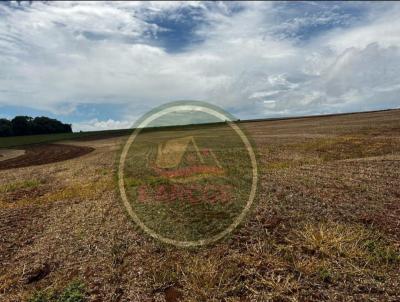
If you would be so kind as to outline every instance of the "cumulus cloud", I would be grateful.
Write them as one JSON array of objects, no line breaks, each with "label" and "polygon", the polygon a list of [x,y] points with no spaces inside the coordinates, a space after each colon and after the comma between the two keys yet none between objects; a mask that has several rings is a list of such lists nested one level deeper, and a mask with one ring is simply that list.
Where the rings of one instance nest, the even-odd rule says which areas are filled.
[{"label": "cumulus cloud", "polygon": [[[130,126],[134,122],[130,118],[167,101],[187,99],[205,100],[221,106],[242,118],[328,113],[398,107],[400,87],[400,9],[394,4],[353,4],[329,5],[322,3],[301,4],[263,3],[237,3],[175,2],[170,3],[114,2],[59,2],[41,3],[35,2],[31,5],[23,4],[0,5],[0,105],[17,105],[54,112],[74,114],[78,105],[111,103],[125,108],[126,115],[120,117],[121,122],[113,119],[81,121],[73,126],[78,130],[92,130]],[[161,41],[162,34],[170,30],[158,20],[172,20],[178,24],[191,11],[197,11],[191,21],[195,23],[194,30],[183,34],[190,35],[189,44],[177,53],[166,48]]]},{"label": "cumulus cloud", "polygon": [[111,119],[109,119],[105,121],[101,121],[97,119],[93,119],[91,120],[82,122],[74,123],[73,126],[73,131],[95,131],[104,130],[123,129],[127,129],[131,127],[132,125],[131,121],[118,121]]}]

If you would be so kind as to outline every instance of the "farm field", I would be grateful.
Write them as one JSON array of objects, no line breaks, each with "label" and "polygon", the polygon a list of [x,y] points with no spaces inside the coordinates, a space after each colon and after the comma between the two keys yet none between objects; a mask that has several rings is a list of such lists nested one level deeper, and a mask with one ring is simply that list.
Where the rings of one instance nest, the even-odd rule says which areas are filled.
[{"label": "farm field", "polygon": [[[21,138],[1,142],[0,147],[17,147],[27,142],[48,144],[23,147],[25,154],[0,162],[0,301],[400,301],[400,110],[347,115],[239,123],[254,143],[258,163],[259,181],[256,207],[240,227],[225,239],[210,246],[187,249],[162,244],[141,232],[129,218],[121,204],[116,177],[117,159],[127,136],[100,136],[73,140],[69,137],[48,140],[28,141]],[[146,138],[162,137],[166,132],[153,130]],[[66,300],[74,295],[77,300]]]},{"label": "farm field", "polygon": [[25,145],[36,144],[41,144],[54,142],[63,140],[78,139],[97,139],[101,138],[127,135],[130,132],[127,130],[108,130],[106,131],[94,131],[86,132],[66,133],[52,134],[36,135],[22,136],[6,137],[2,137],[0,141],[0,148],[7,148]]}]

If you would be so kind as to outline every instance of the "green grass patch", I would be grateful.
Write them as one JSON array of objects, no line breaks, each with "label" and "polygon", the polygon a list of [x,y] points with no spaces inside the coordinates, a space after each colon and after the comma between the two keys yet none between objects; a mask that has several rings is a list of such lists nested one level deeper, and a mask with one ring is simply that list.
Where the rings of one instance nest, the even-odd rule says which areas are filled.
[{"label": "green grass patch", "polygon": [[39,180],[31,179],[33,180],[27,180],[20,182],[11,183],[2,185],[0,185],[0,193],[7,193],[16,191],[21,189],[25,189],[38,187],[41,183]]},{"label": "green grass patch", "polygon": [[28,300],[28,302],[82,302],[86,301],[85,284],[80,281],[74,281],[69,284],[60,292],[56,292],[53,290],[49,290],[39,291],[33,294]]}]

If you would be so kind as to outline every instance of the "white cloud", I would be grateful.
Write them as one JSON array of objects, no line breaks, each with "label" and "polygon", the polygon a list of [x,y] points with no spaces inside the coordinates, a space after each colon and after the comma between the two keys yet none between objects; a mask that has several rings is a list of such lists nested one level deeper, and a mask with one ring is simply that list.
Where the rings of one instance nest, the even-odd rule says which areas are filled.
[{"label": "white cloud", "polygon": [[127,129],[131,127],[132,125],[131,121],[121,121],[110,119],[103,121],[101,121],[97,119],[92,119],[92,120],[76,123],[73,124],[73,131],[95,131],[102,130],[123,129]]},{"label": "white cloud", "polygon": [[[332,8],[316,15],[296,16],[296,10],[291,8],[292,17],[283,22],[277,17],[284,10],[274,3],[238,3],[234,4],[194,2],[189,3],[95,2],[73,3],[51,2],[26,5],[20,10],[0,4],[0,105],[19,105],[56,112],[73,112],[79,103],[114,103],[118,106],[124,106],[131,115],[138,116],[138,107],[142,110],[169,101],[183,99],[196,99],[208,101],[231,110],[242,118],[281,115],[296,115],[328,112],[364,110],[398,106],[400,101],[397,97],[400,91],[400,10],[396,5],[386,4],[383,10],[370,9],[366,18],[353,25],[348,23],[349,16],[339,14]],[[202,42],[191,45],[183,52],[171,53],[161,47],[157,37],[164,29],[149,20],[155,16],[182,19],[182,9],[188,6],[202,11],[203,22],[194,33]],[[302,43],[293,33],[306,26],[324,25],[337,19],[341,26],[325,31]],[[73,125],[77,129],[92,130],[126,126],[128,122],[91,120]],[[238,13],[231,13],[235,7],[242,8]]]},{"label": "white cloud", "polygon": [[378,10],[386,6],[380,7],[379,5],[374,7],[366,21],[352,28],[342,29],[336,29],[317,40],[317,43],[322,43],[331,47],[340,53],[351,47],[364,48],[370,44],[378,42],[382,47],[399,46],[400,44],[400,7],[396,5],[392,5],[383,10]]}]

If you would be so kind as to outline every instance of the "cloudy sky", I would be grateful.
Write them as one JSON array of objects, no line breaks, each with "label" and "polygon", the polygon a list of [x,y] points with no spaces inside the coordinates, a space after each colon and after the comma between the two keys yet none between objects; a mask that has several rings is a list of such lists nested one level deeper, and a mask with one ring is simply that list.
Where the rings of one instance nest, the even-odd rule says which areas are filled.
[{"label": "cloudy sky", "polygon": [[209,2],[148,2],[144,3],[128,2],[32,2],[0,2],[0,117],[10,118],[16,115],[47,115],[73,124],[74,130],[91,130],[129,127],[137,118],[157,105],[176,100],[202,100],[220,106],[240,119],[252,118],[317,114],[395,108],[400,107],[400,5],[396,3],[368,2],[325,3],[321,2]]}]

